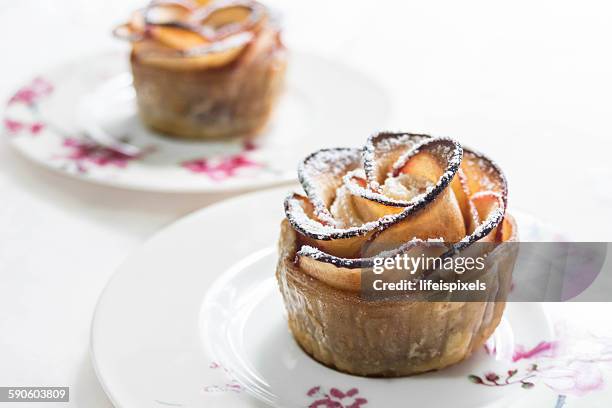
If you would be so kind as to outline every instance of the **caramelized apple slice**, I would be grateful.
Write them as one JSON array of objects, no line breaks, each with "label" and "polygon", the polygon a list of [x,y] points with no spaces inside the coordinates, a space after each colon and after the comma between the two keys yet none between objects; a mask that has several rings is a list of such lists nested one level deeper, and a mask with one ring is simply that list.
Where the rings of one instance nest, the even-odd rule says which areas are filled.
[{"label": "caramelized apple slice", "polygon": [[[495,214],[499,209],[503,209],[504,205],[500,195],[501,194],[489,191],[475,193],[470,199],[477,211],[480,221],[479,225],[486,223],[491,214]],[[497,233],[502,226],[501,221],[496,225],[495,225],[487,235],[480,238],[479,242],[493,242],[497,241],[499,237]]]},{"label": "caramelized apple slice", "polygon": [[466,233],[464,221],[460,209],[454,196],[450,190],[446,189],[425,207],[385,229],[377,231],[368,242],[364,255],[370,256],[414,239],[426,240],[433,239],[441,239],[445,242],[453,243],[458,242],[465,237]]},{"label": "caramelized apple slice", "polygon": [[466,177],[469,194],[474,194],[481,191],[493,191],[501,194],[505,203],[507,192],[506,180],[501,170],[496,164],[485,156],[467,149],[465,149],[464,156],[461,167]]},{"label": "caramelized apple slice", "polygon": [[126,23],[118,26],[113,30],[113,34],[117,37],[129,41],[140,41],[144,39],[145,35],[145,27],[144,10],[137,10],[132,13],[129,21]]},{"label": "caramelized apple slice", "polygon": [[[393,180],[386,179],[382,184],[377,180],[377,189],[365,187],[365,180],[360,181],[353,176],[344,181],[358,199],[358,207],[363,218],[369,220],[376,219],[401,212],[391,207],[404,207],[405,211],[412,212],[418,201],[429,201],[434,199],[449,183],[458,169],[461,159],[462,149],[457,143],[448,139],[424,139],[421,143],[414,145],[411,149],[399,156],[389,172],[393,178],[403,175],[409,176],[408,179],[425,185],[430,184],[423,193],[417,196],[410,196],[405,199],[396,199],[383,195],[381,190]],[[364,168],[374,169],[375,165],[368,162],[368,159],[364,159]],[[402,134],[399,138],[404,138],[407,136]],[[395,149],[394,157],[398,149]]]},{"label": "caramelized apple slice", "polygon": [[313,205],[315,214],[324,221],[329,223],[333,223],[333,218],[329,212],[329,208],[336,196],[337,189],[342,185],[343,177],[346,173],[355,169],[360,165],[360,150],[349,148],[337,148],[335,149],[322,149],[308,156],[298,167],[298,178],[308,198]]},{"label": "caramelized apple slice", "polygon": [[193,25],[199,27],[201,32],[208,38],[212,40],[217,40],[242,31],[250,30],[262,20],[265,13],[265,8],[259,3],[247,0],[232,0],[215,2],[206,7],[202,8],[192,16],[191,20]]},{"label": "caramelized apple slice", "polygon": [[462,149],[457,143],[448,139],[427,139],[400,157],[393,166],[393,176],[404,174],[420,179],[424,179],[436,184],[428,192],[407,203],[403,213],[399,215],[397,222],[387,228],[378,230],[369,242],[367,255],[381,251],[383,247],[396,246],[412,239],[420,239],[441,238],[447,242],[458,242],[465,236],[466,232],[465,224],[461,210],[452,190],[446,188],[455,176],[461,161]]},{"label": "caramelized apple slice", "polygon": [[377,191],[378,187],[383,184],[393,165],[398,160],[401,155],[410,150],[416,145],[431,137],[426,135],[406,133],[380,132],[369,137],[363,150],[364,168],[368,185],[373,191]]},{"label": "caramelized apple slice", "polygon": [[133,31],[137,32],[144,33],[146,26],[146,24],[144,14],[145,14],[145,10],[136,10],[131,16],[129,21],[128,24]]},{"label": "caramelized apple slice", "polygon": [[454,246],[454,251],[460,251],[468,247],[473,243],[478,241],[487,242],[497,242],[499,239],[496,228],[503,223],[505,212],[505,203],[501,194],[489,191],[485,191],[474,194],[470,198],[478,212],[481,222],[475,230]]},{"label": "caramelized apple slice", "polygon": [[340,228],[348,228],[364,224],[365,222],[356,207],[355,198],[346,186],[339,187],[336,192],[336,196],[330,208],[330,212],[336,224]]},{"label": "caramelized apple slice", "polygon": [[[411,257],[437,257],[446,251],[446,246],[441,242],[414,240],[398,247],[373,256],[354,259],[349,259],[331,255],[311,246],[302,246],[296,255],[297,263],[301,270],[315,278],[341,290],[360,291],[362,273],[370,273],[374,265],[376,258],[392,258],[398,255],[405,254]],[[393,280],[393,269],[385,269],[385,281]],[[399,269],[396,276],[400,279],[406,277],[406,270]],[[423,269],[415,270],[412,276],[416,278],[423,273]]]},{"label": "caramelized apple slice", "polygon": [[242,33],[216,43],[201,46],[184,51],[177,50],[151,41],[145,41],[134,44],[134,50],[138,57],[150,63],[178,70],[187,70],[195,68],[211,68],[224,66],[239,57],[248,43],[252,38],[251,33]]},{"label": "caramelized apple slice", "polygon": [[367,221],[375,221],[387,215],[397,214],[403,211],[403,208],[399,206],[392,206],[381,203],[388,202],[389,199],[382,194],[372,193],[366,190],[366,180],[350,172],[345,176],[344,181],[346,187],[353,195],[353,200],[355,204],[356,211],[360,219]]},{"label": "caramelized apple slice", "polygon": [[167,46],[180,51],[186,51],[200,46],[207,45],[208,41],[203,38],[200,34],[182,28],[167,26],[150,26],[148,31],[152,37],[161,43]]},{"label": "caramelized apple slice", "polygon": [[187,28],[190,15],[197,6],[196,4],[192,2],[174,0],[176,1],[156,1],[146,8],[144,14],[144,19],[147,25],[163,25]]},{"label": "caramelized apple slice", "polygon": [[357,258],[363,255],[363,248],[370,232],[366,232],[366,235],[345,235],[332,239],[316,239],[309,236],[303,235],[300,236],[300,241],[306,245],[318,248],[322,251],[331,255],[346,258]]},{"label": "caramelized apple slice", "polygon": [[248,7],[243,4],[236,4],[234,5],[230,5],[226,7],[214,9],[208,14],[203,22],[203,24],[211,27],[217,30],[222,27],[232,24],[243,24],[248,21],[252,14],[252,7]]},{"label": "caramelized apple slice", "polygon": [[[297,254],[297,264],[301,270],[314,278],[324,282],[331,286],[341,290],[358,291],[361,285],[361,275],[362,271],[361,266],[349,259],[330,256],[311,246],[303,246]],[[341,266],[343,264],[352,267]]]},{"label": "caramelized apple slice", "polygon": [[[402,155],[394,164],[392,170],[392,174],[396,176],[403,173],[410,174],[436,182],[442,176],[452,178],[457,171],[461,163],[463,154],[463,150],[459,144],[451,139],[443,138],[436,139],[426,139]],[[450,174],[445,176],[445,172]]]},{"label": "caramelized apple slice", "polygon": [[517,241],[518,237],[516,223],[514,219],[510,214],[506,213],[502,225],[501,242],[508,242]]},{"label": "caramelized apple slice", "polygon": [[[360,282],[359,270],[350,270],[354,265],[346,266],[346,271],[342,270],[337,274],[334,265],[324,261],[323,257],[329,257],[330,255],[324,254],[319,250],[311,247],[304,247],[298,241],[298,234],[286,218],[281,223],[281,241],[279,242],[280,262],[288,262],[295,263],[303,271],[324,282],[329,281],[330,285],[342,289],[350,290],[355,287],[359,288]],[[311,248],[311,250],[306,249]]]},{"label": "caramelized apple slice", "polygon": [[369,232],[367,224],[356,227],[342,228],[337,228],[332,225],[325,224],[318,218],[313,205],[307,198],[297,194],[293,194],[285,199],[285,210],[287,218],[295,230],[300,233],[300,241],[304,244],[319,248],[323,251],[336,256],[351,258],[359,256],[363,245],[367,238]]},{"label": "caramelized apple slice", "polygon": [[410,157],[405,164],[398,168],[394,169],[394,176],[401,174],[407,174],[422,178],[428,179],[430,181],[435,183],[444,172],[445,169],[440,162],[438,158],[428,151],[422,151]]},{"label": "caramelized apple slice", "polygon": [[125,24],[117,26],[113,30],[113,35],[118,38],[123,40],[132,41],[130,42],[140,41],[144,39],[144,35],[142,31],[138,31],[134,30],[130,24]]},{"label": "caramelized apple slice", "polygon": [[504,207],[502,203],[500,203],[501,195],[497,193],[490,191],[481,191],[471,196],[470,199],[476,209],[481,223],[485,221],[492,212],[500,207]]},{"label": "caramelized apple slice", "polygon": [[359,214],[360,218],[367,222],[372,222],[389,215],[395,215],[400,213],[404,210],[400,207],[392,207],[388,206],[372,201],[365,199],[359,196],[353,196],[356,203],[356,207]]},{"label": "caramelized apple slice", "polygon": [[473,232],[480,222],[478,213],[473,203],[469,198],[470,193],[467,184],[467,178],[461,168],[460,168],[451,183],[451,187],[460,208],[465,224],[466,230],[468,234]]}]

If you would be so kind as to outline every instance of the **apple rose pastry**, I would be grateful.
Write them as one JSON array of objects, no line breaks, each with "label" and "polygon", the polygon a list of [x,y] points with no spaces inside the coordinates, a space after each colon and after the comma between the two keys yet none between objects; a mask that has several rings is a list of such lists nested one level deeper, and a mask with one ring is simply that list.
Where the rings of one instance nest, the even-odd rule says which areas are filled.
[{"label": "apple rose pastry", "polygon": [[116,28],[114,34],[132,42],[131,64],[140,117],[147,126],[170,136],[197,139],[212,139],[254,136],[264,127],[276,103],[283,84],[286,62],[286,50],[280,39],[279,30],[271,20],[267,9],[258,2],[246,0],[212,1],[167,0],[151,2],[145,9],[134,12],[129,22]]},{"label": "apple rose pastry", "polygon": [[[505,178],[499,168],[485,156],[464,148],[450,139],[403,133],[381,133],[370,137],[364,149],[341,148],[320,150],[307,157],[299,167],[299,178],[306,194],[292,194],[285,201],[286,219],[282,222],[279,249],[280,255],[276,275],[288,314],[289,328],[299,345],[316,360],[330,367],[355,375],[392,377],[409,375],[442,368],[460,362],[482,345],[493,332],[501,319],[517,253],[516,245],[504,245],[517,240],[515,222],[505,211],[507,191]],[[444,260],[468,255],[484,257],[483,268],[459,274],[454,269],[445,279],[477,279],[487,285],[473,299],[469,296],[457,297],[449,291],[403,291],[378,298],[368,296],[364,279],[371,275],[375,261],[406,253],[425,254]],[[436,270],[421,270],[414,279],[435,276]]]}]

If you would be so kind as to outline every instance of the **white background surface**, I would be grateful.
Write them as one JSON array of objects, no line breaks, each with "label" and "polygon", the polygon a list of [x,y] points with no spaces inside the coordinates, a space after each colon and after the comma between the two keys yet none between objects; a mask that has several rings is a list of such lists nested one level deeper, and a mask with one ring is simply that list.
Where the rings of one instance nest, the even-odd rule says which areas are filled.
[{"label": "white background surface", "polygon": [[[610,157],[612,129],[612,54],[610,50],[612,4],[606,1],[439,1],[415,2],[383,1],[371,2],[310,0],[306,2],[276,0],[286,24],[287,42],[293,47],[313,51],[347,63],[378,79],[389,91],[394,106],[387,128],[450,136],[487,153],[499,162],[510,180],[510,205],[526,210],[577,240],[611,240],[612,212],[612,161]],[[198,195],[178,196],[121,191],[87,184],[44,171],[20,158],[0,139],[0,385],[70,385],[72,406],[97,408],[110,406],[97,382],[88,357],[89,326],[96,299],[116,266],[149,235],[182,215],[221,198]],[[110,37],[109,30],[142,1],[0,0],[0,100],[6,100],[15,88],[57,62],[107,49],[125,47]],[[610,306],[581,304],[562,307],[561,311],[594,322],[604,319],[609,323]],[[368,134],[355,134],[355,145],[361,145]]]}]

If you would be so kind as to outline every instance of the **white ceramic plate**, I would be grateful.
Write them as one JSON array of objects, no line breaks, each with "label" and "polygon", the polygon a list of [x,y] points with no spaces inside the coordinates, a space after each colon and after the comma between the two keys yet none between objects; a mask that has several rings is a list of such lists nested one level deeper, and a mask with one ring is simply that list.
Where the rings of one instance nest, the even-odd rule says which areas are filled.
[{"label": "white ceramic plate", "polygon": [[[442,371],[402,379],[369,379],[342,374],[314,362],[294,343],[286,325],[282,301],[274,280],[276,257],[275,246],[283,213],[282,202],[288,190],[281,188],[242,196],[194,213],[157,234],[127,260],[119,269],[101,296],[92,325],[92,353],[95,369],[106,392],[117,407],[261,407],[265,406],[350,408],[428,406],[478,407],[538,391],[527,391],[519,382],[506,386],[487,386],[473,383],[475,374],[480,378],[491,372],[500,373],[502,380],[510,369],[520,370],[511,382],[522,377],[529,361],[508,362],[501,358],[503,349],[511,353],[517,345],[528,348],[550,339],[551,333],[547,319],[539,304],[509,303],[502,323],[494,335],[497,354],[491,355],[482,350],[463,363]],[[530,241],[537,230],[539,240],[554,239],[553,233],[532,219],[515,213],[523,239]]]},{"label": "white ceramic plate", "polygon": [[[7,103],[4,118],[4,131],[18,151],[35,162],[84,180],[131,189],[178,192],[212,192],[254,189],[295,180],[295,165],[303,156],[321,147],[350,146],[385,125],[389,105],[384,91],[368,78],[340,64],[307,54],[295,53],[290,56],[286,90],[266,131],[256,142],[247,144],[239,142],[191,142],[165,138],[146,129],[138,120],[127,55],[123,53],[106,53],[70,63],[45,73],[19,89]],[[127,156],[108,148],[114,141],[122,141],[138,148],[140,154]],[[106,141],[95,135],[106,134]]]}]

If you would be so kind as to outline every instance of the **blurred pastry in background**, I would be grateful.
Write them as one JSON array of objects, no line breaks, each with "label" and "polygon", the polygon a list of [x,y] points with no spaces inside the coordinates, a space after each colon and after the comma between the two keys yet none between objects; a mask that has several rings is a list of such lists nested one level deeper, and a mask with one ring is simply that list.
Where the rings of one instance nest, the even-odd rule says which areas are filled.
[{"label": "blurred pastry in background", "polygon": [[154,1],[143,9],[134,12],[129,22],[116,28],[114,34],[132,43],[131,64],[140,118],[148,127],[173,137],[203,140],[240,137],[251,138],[257,135],[266,125],[283,87],[287,57],[278,26],[270,17],[268,9],[258,2],[247,0],[197,2],[188,0]]}]

